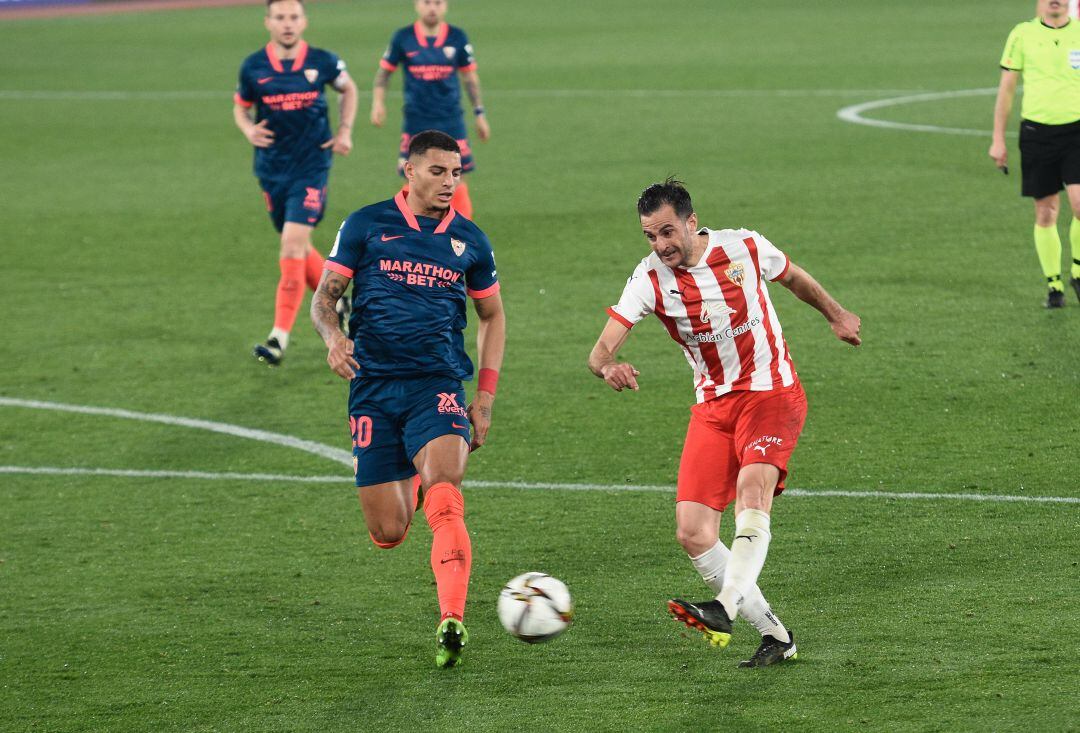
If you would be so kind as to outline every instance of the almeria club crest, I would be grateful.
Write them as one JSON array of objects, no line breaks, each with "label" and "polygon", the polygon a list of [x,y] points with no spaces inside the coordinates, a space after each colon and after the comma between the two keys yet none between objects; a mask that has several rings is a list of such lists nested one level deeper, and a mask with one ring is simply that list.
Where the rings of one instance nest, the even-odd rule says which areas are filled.
[{"label": "almeria club crest", "polygon": [[304,69],[304,75],[307,80],[310,84],[314,84],[318,78],[319,73],[317,69],[306,68],[308,69]]},{"label": "almeria club crest", "polygon": [[455,254],[460,257],[465,251],[466,247],[465,243],[457,239],[451,238],[451,246]]},{"label": "almeria club crest", "polygon": [[725,274],[729,280],[737,286],[742,287],[745,277],[745,266],[741,263],[733,263],[726,269]]}]

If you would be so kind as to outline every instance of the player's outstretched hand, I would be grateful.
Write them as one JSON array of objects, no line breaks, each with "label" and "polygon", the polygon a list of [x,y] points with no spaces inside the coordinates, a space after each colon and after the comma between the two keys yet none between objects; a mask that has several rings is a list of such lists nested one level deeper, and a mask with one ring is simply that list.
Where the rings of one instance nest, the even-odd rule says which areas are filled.
[{"label": "player's outstretched hand", "polygon": [[485,115],[482,114],[477,116],[475,121],[478,135],[481,141],[485,142],[489,139],[491,134],[490,127]]},{"label": "player's outstretched hand", "polygon": [[1008,154],[1006,144],[1003,142],[994,142],[989,149],[988,153],[998,168],[1002,169],[1006,167]]},{"label": "player's outstretched hand", "polygon": [[384,104],[373,103],[370,116],[371,124],[377,127],[382,127],[386,117],[386,110]]},{"label": "player's outstretched hand", "polygon": [[487,392],[478,391],[467,409],[467,416],[473,427],[470,449],[475,450],[484,444],[491,424],[492,407],[494,396]]},{"label": "player's outstretched hand", "polygon": [[856,315],[848,311],[844,310],[834,319],[830,321],[830,325],[835,335],[844,342],[857,346],[861,344],[860,332],[861,324],[861,319]]},{"label": "player's outstretched hand", "polygon": [[334,137],[321,145],[321,149],[332,148],[333,153],[337,155],[346,156],[350,153],[353,147],[351,132],[349,128],[342,127]]},{"label": "player's outstretched hand", "polygon": [[271,146],[274,141],[274,132],[267,127],[268,121],[263,120],[253,126],[246,132],[246,137],[253,146],[260,148],[266,148]]},{"label": "player's outstretched hand", "polygon": [[359,363],[352,357],[355,346],[353,341],[342,334],[337,337],[329,346],[327,361],[332,370],[344,379],[351,380],[359,368]]},{"label": "player's outstretched hand", "polygon": [[636,378],[641,373],[629,363],[618,363],[603,367],[602,372],[605,382],[617,392],[623,391],[623,389],[628,388],[637,392],[639,388]]}]

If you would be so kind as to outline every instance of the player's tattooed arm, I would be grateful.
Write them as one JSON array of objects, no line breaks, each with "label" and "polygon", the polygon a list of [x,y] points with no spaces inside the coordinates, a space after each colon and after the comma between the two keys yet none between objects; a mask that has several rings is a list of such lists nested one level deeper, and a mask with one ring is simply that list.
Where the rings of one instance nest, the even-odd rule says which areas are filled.
[{"label": "player's tattooed arm", "polygon": [[343,378],[352,379],[360,365],[353,359],[354,342],[345,336],[340,329],[336,307],[338,300],[345,295],[350,279],[327,269],[324,274],[312,299],[310,313],[313,324],[328,348],[327,362],[333,371]]},{"label": "player's tattooed arm", "polygon": [[387,87],[391,72],[381,67],[377,70],[373,85],[372,103],[370,121],[374,126],[381,127],[385,121],[386,116],[385,99]]},{"label": "player's tattooed arm", "polygon": [[477,112],[475,116],[477,131],[481,141],[487,141],[490,136],[490,126],[487,120],[481,97],[479,77],[477,71],[473,70],[471,71],[463,72],[462,77],[463,83],[467,94],[474,108]]},{"label": "player's tattooed arm", "polygon": [[787,273],[777,281],[787,288],[797,297],[822,313],[836,336],[847,343],[856,346],[861,344],[860,332],[861,320],[858,316],[845,309],[807,272],[793,263],[790,262]]},{"label": "player's tattooed arm", "polygon": [[589,369],[598,377],[603,379],[614,390],[620,392],[627,388],[637,392],[639,388],[636,378],[641,373],[630,364],[618,362],[615,357],[630,334],[630,330],[623,324],[613,318],[609,320],[593,348],[588,360]]}]

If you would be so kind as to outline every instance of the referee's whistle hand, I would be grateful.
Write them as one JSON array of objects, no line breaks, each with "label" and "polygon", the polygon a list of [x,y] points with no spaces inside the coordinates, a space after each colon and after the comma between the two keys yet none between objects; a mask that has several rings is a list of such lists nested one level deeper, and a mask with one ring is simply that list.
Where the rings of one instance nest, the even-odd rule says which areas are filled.
[{"label": "referee's whistle hand", "polygon": [[997,168],[1004,168],[1007,164],[1007,145],[1003,142],[994,142],[989,149],[988,154],[994,161]]}]

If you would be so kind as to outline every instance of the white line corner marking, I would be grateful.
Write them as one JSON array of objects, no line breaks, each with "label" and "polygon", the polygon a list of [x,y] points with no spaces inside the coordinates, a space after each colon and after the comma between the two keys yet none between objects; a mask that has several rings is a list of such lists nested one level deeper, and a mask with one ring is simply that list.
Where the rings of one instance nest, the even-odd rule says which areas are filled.
[{"label": "white line corner marking", "polygon": [[[143,413],[126,410],[0,397],[0,407],[9,407],[89,414],[192,428],[254,440],[303,451],[351,467],[351,453],[328,445],[271,432],[251,429],[224,423],[153,413]],[[345,484],[347,477],[339,475],[305,476],[263,473],[252,473],[53,467],[0,465],[0,475],[55,475],[133,478],[166,478]],[[1000,495],[832,490],[812,490],[792,488],[785,491],[789,496],[820,498],[833,497],[920,500],[958,500],[963,501],[1080,504],[1080,498],[1072,497]],[[475,489],[500,488],[536,490],[674,492],[675,486],[653,485],[496,481],[476,480],[463,482],[466,487]]]}]

